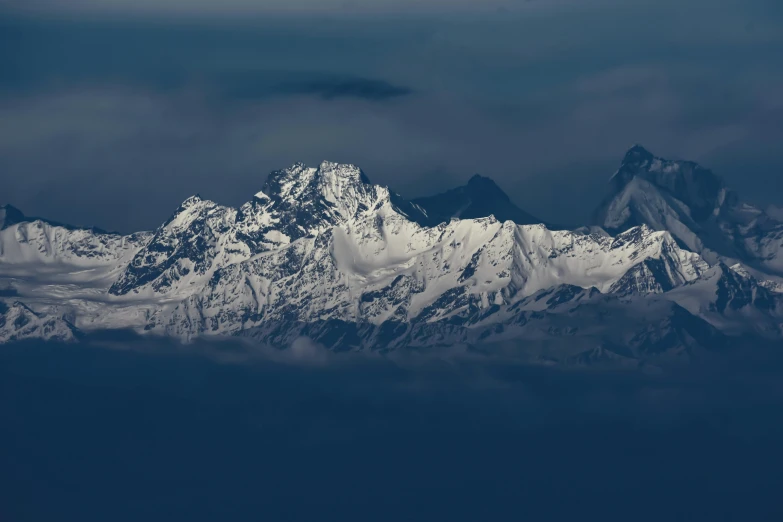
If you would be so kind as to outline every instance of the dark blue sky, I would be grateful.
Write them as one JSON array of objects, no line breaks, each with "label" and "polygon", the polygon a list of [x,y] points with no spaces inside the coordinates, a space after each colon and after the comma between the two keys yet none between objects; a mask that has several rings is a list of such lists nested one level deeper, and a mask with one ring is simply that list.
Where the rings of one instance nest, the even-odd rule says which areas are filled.
[{"label": "dark blue sky", "polygon": [[520,206],[548,221],[584,223],[606,189],[606,182],[628,146],[639,141],[659,155],[697,160],[717,171],[754,203],[783,203],[783,8],[769,0],[724,1],[719,8],[707,0],[502,1],[481,3],[441,0],[418,2],[254,2],[116,1],[78,0],[64,4],[35,0],[0,7],[0,201],[54,219],[126,231],[157,226],[186,197],[196,192],[222,203],[239,205],[259,189],[268,171],[299,161],[313,163],[325,159],[359,164],[371,179],[412,197],[445,190],[479,172],[497,180]]}]

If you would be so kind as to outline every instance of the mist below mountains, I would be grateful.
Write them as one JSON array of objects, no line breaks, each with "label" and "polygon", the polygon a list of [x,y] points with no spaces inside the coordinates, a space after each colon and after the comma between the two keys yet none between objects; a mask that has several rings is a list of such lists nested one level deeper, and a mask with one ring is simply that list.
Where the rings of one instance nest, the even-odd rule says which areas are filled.
[{"label": "mist below mountains", "polygon": [[176,341],[101,339],[77,345],[31,342],[4,346],[0,353],[0,467],[0,510],[4,521],[48,520],[90,522],[111,521],[315,520],[637,520],[775,520],[781,509],[776,499],[780,484],[783,391],[780,356],[759,350],[754,360],[726,358],[721,364],[662,375],[620,374],[612,372],[564,372],[526,366],[442,358],[372,359],[353,353],[317,355],[312,347],[298,346],[299,358],[277,359],[232,343],[197,342],[186,350]]}]

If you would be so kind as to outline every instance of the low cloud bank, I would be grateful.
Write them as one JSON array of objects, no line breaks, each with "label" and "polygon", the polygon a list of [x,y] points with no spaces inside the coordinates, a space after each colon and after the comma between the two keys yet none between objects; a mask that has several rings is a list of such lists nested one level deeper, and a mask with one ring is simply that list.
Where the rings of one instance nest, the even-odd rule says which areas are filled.
[{"label": "low cloud bank", "polygon": [[780,448],[783,366],[778,352],[754,352],[708,369],[687,369],[663,374],[557,371],[514,364],[510,361],[450,356],[391,358],[365,354],[333,354],[305,339],[296,340],[288,350],[274,352],[236,342],[197,342],[187,346],[156,339],[122,339],[118,336],[75,346],[31,343],[0,346],[0,503],[8,520],[153,521],[257,520],[260,512],[269,520],[574,520],[660,520],[685,512],[690,520],[768,520],[775,511],[783,452]]}]

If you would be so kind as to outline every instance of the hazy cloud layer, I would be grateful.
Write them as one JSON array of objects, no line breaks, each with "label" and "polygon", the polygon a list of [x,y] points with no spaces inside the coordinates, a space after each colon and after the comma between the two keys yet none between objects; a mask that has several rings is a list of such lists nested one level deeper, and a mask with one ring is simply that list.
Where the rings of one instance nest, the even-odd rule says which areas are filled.
[{"label": "hazy cloud layer", "polygon": [[[782,462],[780,366],[760,365],[748,374],[739,368],[706,379],[697,375],[645,376],[549,371],[508,365],[435,363],[407,369],[387,362],[316,366],[266,363],[222,364],[192,354],[205,346],[176,347],[174,343],[147,339],[119,345],[120,350],[30,343],[0,349],[0,414],[6,422],[0,433],[0,501],[9,520],[76,520],[87,522],[258,520],[259,512],[274,520],[416,521],[447,520],[574,520],[588,512],[607,521],[658,521],[685,512],[690,520],[775,520]],[[230,353],[234,346],[214,344],[209,349]]]},{"label": "hazy cloud layer", "polygon": [[11,73],[0,76],[0,201],[15,204],[30,214],[127,231],[159,225],[183,199],[196,192],[222,203],[239,205],[257,191],[269,171],[300,161],[314,163],[326,159],[359,164],[373,180],[411,197],[448,189],[477,172],[494,177],[521,207],[547,220],[583,223],[605,191],[605,183],[627,147],[639,141],[660,155],[703,161],[756,202],[781,204],[783,79],[780,11],[759,0],[719,10],[701,10],[702,4],[634,3],[623,9],[559,9],[531,18],[507,13],[479,18],[319,19],[291,17],[270,22],[174,23],[93,19],[86,21],[5,17],[1,22],[0,66]]},{"label": "hazy cloud layer", "polygon": [[[22,1],[6,0],[9,5],[17,10],[41,13],[124,14],[195,16],[223,16],[277,14],[365,14],[422,13],[433,14],[469,12],[505,12],[522,9],[529,10],[560,8],[590,8],[623,5],[620,0],[487,0],[479,2],[472,0],[267,0],[260,2],[253,0],[223,0],[219,2],[212,0],[71,0],[66,3],[53,0],[26,0]],[[651,0],[629,0],[636,4],[649,4]]]},{"label": "hazy cloud layer", "polygon": [[394,85],[384,81],[356,78],[358,79],[318,80],[305,83],[283,85],[280,89],[292,93],[317,95],[326,100],[345,98],[354,98],[373,101],[380,101],[409,95],[413,92],[410,88]]}]

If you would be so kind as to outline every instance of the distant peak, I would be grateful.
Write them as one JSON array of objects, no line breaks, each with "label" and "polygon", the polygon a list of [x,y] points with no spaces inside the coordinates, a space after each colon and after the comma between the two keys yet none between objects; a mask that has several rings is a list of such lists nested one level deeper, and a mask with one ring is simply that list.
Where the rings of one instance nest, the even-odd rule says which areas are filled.
[{"label": "distant peak", "polygon": [[25,217],[23,213],[18,209],[8,204],[0,206],[0,230],[17,223],[24,221]]},{"label": "distant peak", "polygon": [[466,186],[472,190],[477,190],[483,192],[490,191],[494,193],[497,192],[501,193],[503,192],[493,179],[479,174],[474,174],[469,180]]},{"label": "distant peak", "polygon": [[470,178],[468,182],[468,186],[474,187],[473,186],[495,187],[498,185],[491,178],[481,175],[477,173]]},{"label": "distant peak", "polygon": [[[604,203],[602,212],[608,212],[608,205],[615,203],[614,218],[626,223],[631,213],[635,213],[645,219],[662,212],[661,207],[651,210],[647,207],[653,200],[658,201],[657,205],[669,205],[649,192],[658,190],[669,196],[673,196],[679,203],[688,207],[689,218],[699,222],[716,213],[724,206],[732,206],[736,204],[736,195],[725,188],[722,179],[711,171],[694,162],[681,160],[671,160],[656,156],[640,145],[635,145],[627,151],[620,167],[610,179],[612,191],[609,199]],[[621,193],[627,195],[620,199],[614,199]],[[602,223],[607,224],[606,219],[602,219]],[[637,202],[631,205],[631,199]]]},{"label": "distant peak", "polygon": [[639,144],[635,144],[627,151],[625,155],[623,160],[623,164],[641,163],[645,161],[650,161],[654,159],[654,155],[641,145]]},{"label": "distant peak", "polygon": [[21,213],[21,211],[17,208],[9,204],[4,204],[6,205],[0,205],[0,210],[10,212],[14,212],[22,214]]},{"label": "distant peak", "polygon": [[612,176],[610,180],[620,188],[624,187],[628,183],[640,172],[646,172],[660,167],[665,160],[654,155],[648,150],[640,144],[635,144],[626,152],[619,168]]},{"label": "distant peak", "polygon": [[471,219],[483,218],[492,215],[500,222],[512,221],[517,224],[540,224],[541,220],[527,213],[515,205],[499,185],[491,178],[475,173],[466,184],[434,196],[419,198],[413,201],[422,207],[435,222],[447,222],[450,218]]}]

